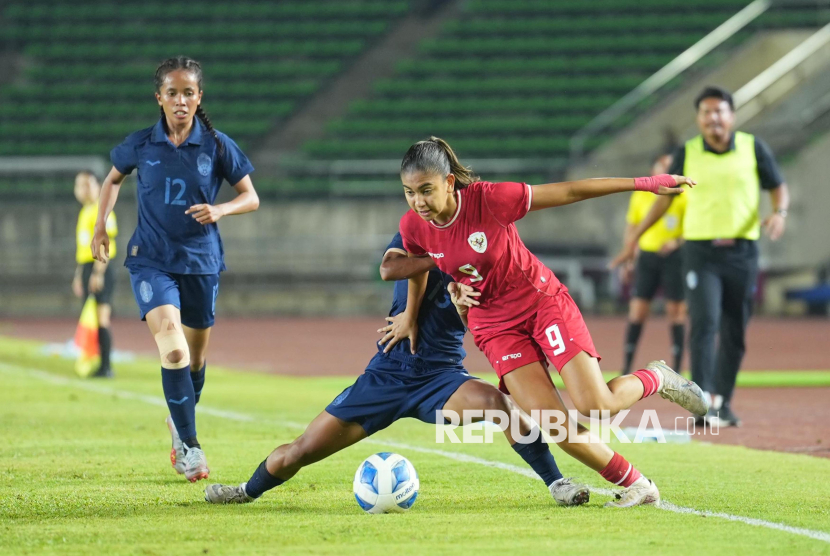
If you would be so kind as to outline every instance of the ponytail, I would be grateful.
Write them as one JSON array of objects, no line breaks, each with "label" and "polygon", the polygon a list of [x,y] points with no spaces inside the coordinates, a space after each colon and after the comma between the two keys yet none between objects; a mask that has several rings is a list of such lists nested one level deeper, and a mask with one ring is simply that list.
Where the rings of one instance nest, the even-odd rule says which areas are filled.
[{"label": "ponytail", "polygon": [[455,189],[460,190],[481,179],[473,173],[471,168],[463,166],[448,143],[442,139],[432,136],[428,140],[420,141],[409,148],[402,161],[400,174],[416,171],[426,173],[435,173],[445,176],[451,173],[455,176]]},{"label": "ponytail", "polygon": [[196,114],[199,119],[200,119],[207,129],[213,136],[216,142],[218,152],[221,156],[224,152],[224,146],[217,132],[214,128],[209,118],[204,110],[201,104],[197,107]]}]

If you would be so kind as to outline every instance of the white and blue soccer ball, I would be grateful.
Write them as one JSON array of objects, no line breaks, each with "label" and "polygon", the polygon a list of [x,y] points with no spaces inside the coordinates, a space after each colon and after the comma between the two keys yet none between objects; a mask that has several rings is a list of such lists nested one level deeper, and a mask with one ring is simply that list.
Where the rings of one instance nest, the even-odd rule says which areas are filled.
[{"label": "white and blue soccer ball", "polygon": [[357,502],[364,511],[374,514],[383,513],[405,512],[415,503],[419,490],[419,476],[410,461],[401,455],[389,452],[383,452],[370,456],[360,464],[356,472],[353,485],[354,494]]}]

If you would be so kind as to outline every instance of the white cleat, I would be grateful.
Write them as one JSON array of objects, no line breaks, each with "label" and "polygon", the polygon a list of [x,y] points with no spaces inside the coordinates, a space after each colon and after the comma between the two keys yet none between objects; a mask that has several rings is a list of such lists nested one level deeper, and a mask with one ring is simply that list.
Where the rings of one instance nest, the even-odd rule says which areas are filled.
[{"label": "white cleat", "polygon": [[199,448],[191,448],[186,450],[186,454],[184,459],[185,465],[185,477],[191,482],[195,482],[203,479],[207,479],[209,475],[209,470],[204,452]]},{"label": "white cleat", "polygon": [[699,417],[706,415],[710,405],[700,387],[692,381],[686,379],[674,371],[663,360],[657,360],[649,363],[645,368],[661,374],[661,385],[657,392],[661,397],[679,405],[688,411]]},{"label": "white cleat", "polygon": [[205,490],[205,500],[210,503],[217,504],[240,504],[253,502],[255,499],[247,495],[245,490],[246,482],[238,486],[234,486],[218,484],[212,484],[207,486]]},{"label": "white cleat", "polygon": [[607,502],[604,507],[617,507],[621,508],[642,505],[652,505],[659,506],[660,498],[660,494],[655,484],[644,476],[641,476],[630,486],[620,493],[616,494],[616,500]]},{"label": "white cleat", "polygon": [[172,439],[172,445],[170,455],[170,459],[173,469],[179,474],[185,474],[185,454],[183,445],[176,428],[170,416],[165,419]]},{"label": "white cleat", "polygon": [[556,502],[561,506],[578,506],[587,503],[589,500],[590,493],[587,486],[572,482],[573,478],[563,478],[556,481],[549,486],[549,491]]}]

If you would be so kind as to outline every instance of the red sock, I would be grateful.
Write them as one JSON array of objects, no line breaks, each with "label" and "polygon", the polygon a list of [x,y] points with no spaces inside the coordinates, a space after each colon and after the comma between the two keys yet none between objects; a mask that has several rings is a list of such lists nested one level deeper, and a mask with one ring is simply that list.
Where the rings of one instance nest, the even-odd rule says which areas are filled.
[{"label": "red sock", "polygon": [[632,485],[635,481],[641,477],[641,473],[628,462],[618,453],[615,452],[614,455],[608,464],[600,473],[602,477],[613,484],[627,488]]},{"label": "red sock", "polygon": [[657,392],[660,384],[660,378],[657,372],[655,371],[644,369],[639,369],[631,374],[635,376],[643,383],[644,391],[642,398],[652,395]]}]

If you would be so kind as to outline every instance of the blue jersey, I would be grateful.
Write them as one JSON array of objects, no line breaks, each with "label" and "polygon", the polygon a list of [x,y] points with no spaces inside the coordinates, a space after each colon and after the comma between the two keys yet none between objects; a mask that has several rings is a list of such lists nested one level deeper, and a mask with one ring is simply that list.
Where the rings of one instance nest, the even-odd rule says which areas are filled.
[{"label": "blue jersey", "polygon": [[152,127],[133,133],[111,151],[111,163],[121,173],[127,175],[137,168],[138,225],[128,244],[125,267],[149,266],[174,274],[215,274],[225,269],[223,248],[217,224],[202,225],[185,211],[194,204],[214,204],[221,183],[225,180],[234,185],[254,170],[248,158],[230,138],[218,131],[224,150],[220,156],[216,139],[205,128],[198,118],[194,118],[191,133],[178,148],[169,141],[160,120]]},{"label": "blue jersey", "polygon": [[[427,287],[419,313],[418,321],[419,329],[416,356],[411,354],[409,340],[403,340],[393,347],[387,356],[398,361],[433,366],[461,365],[466,353],[463,347],[463,339],[466,329],[451,300],[446,286],[453,281],[452,277],[436,269],[429,271]],[[403,312],[406,308],[408,285],[408,280],[400,280],[395,283],[393,302],[389,315],[393,316]],[[405,251],[400,233],[399,232],[385,250],[394,249]],[[379,346],[379,351],[383,350],[385,346]]]}]

